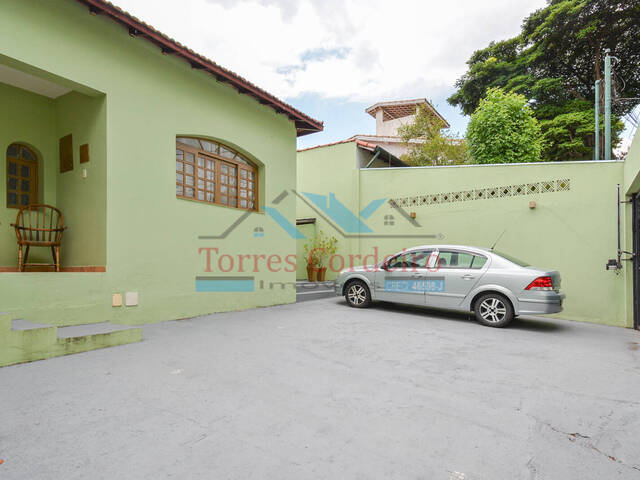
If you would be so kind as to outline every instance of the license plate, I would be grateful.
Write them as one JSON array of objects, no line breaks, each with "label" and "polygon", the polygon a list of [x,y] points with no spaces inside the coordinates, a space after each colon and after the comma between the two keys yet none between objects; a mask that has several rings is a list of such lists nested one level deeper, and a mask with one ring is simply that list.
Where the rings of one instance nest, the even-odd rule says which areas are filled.
[{"label": "license plate", "polygon": [[444,278],[440,277],[441,278],[425,279],[401,279],[385,280],[384,289],[387,292],[407,293],[426,292],[445,292],[445,283]]}]

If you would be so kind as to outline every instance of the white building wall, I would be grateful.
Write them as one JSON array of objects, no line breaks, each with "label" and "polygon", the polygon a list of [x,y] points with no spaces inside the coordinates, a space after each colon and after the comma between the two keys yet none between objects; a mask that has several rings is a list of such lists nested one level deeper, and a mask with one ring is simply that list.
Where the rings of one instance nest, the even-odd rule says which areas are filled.
[{"label": "white building wall", "polygon": [[412,123],[415,119],[415,115],[411,115],[397,119],[390,120],[386,121],[383,120],[383,116],[384,112],[381,110],[376,111],[376,135],[383,136],[398,136],[398,128],[402,125],[409,123]]}]

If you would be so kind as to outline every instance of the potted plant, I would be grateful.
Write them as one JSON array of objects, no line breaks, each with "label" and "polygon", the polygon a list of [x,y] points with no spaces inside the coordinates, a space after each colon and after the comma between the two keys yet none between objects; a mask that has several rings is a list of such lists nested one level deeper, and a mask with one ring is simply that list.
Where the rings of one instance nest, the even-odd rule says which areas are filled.
[{"label": "potted plant", "polygon": [[337,252],[337,239],[334,237],[328,237],[321,230],[312,240],[304,245],[305,255],[307,262],[307,272],[309,281],[313,282],[318,281],[325,281],[327,268],[324,264],[329,257]]}]

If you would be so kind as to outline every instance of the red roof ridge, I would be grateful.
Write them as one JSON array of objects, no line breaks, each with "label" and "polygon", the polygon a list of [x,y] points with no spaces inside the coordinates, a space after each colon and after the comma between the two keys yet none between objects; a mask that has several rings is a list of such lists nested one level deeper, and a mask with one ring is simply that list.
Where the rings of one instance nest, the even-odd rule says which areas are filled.
[{"label": "red roof ridge", "polygon": [[378,145],[358,139],[357,135],[346,139],[334,142],[323,144],[316,145],[314,146],[301,149],[298,149],[297,152],[302,152],[318,148],[332,146],[340,144],[355,142],[358,146],[362,146],[367,148],[371,148],[375,149]]},{"label": "red roof ridge", "polygon": [[356,139],[356,144],[360,146],[363,146],[367,148],[372,148],[374,149],[378,146],[376,145],[362,140]]},{"label": "red roof ridge", "polygon": [[297,152],[302,152],[315,149],[318,148],[332,146],[340,144],[348,143],[356,141],[356,139],[354,138],[350,138],[343,140],[324,144],[316,145],[314,146],[301,149],[298,149]]}]

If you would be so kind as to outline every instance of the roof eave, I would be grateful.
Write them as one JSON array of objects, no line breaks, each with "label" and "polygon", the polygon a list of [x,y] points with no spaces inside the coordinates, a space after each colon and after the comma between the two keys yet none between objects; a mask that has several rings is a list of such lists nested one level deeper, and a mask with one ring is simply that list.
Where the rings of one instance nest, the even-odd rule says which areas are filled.
[{"label": "roof eave", "polygon": [[366,113],[375,118],[376,111],[381,108],[389,106],[394,106],[399,105],[403,103],[409,104],[422,105],[426,104],[437,116],[439,118],[444,122],[445,126],[444,128],[450,128],[450,124],[448,122],[426,98],[421,99],[415,99],[404,101],[401,100],[399,101],[379,102],[365,109]]},{"label": "roof eave", "polygon": [[216,64],[212,61],[194,52],[149,26],[110,3],[103,0],[76,0],[88,7],[92,15],[103,14],[108,16],[114,21],[129,29],[129,34],[135,37],[140,36],[159,47],[163,54],[176,55],[189,63],[192,68],[205,71],[215,77],[217,81],[227,84],[236,89],[238,93],[250,96],[279,113],[286,115],[295,125],[298,137],[322,131],[324,123],[308,116],[236,74]]}]

